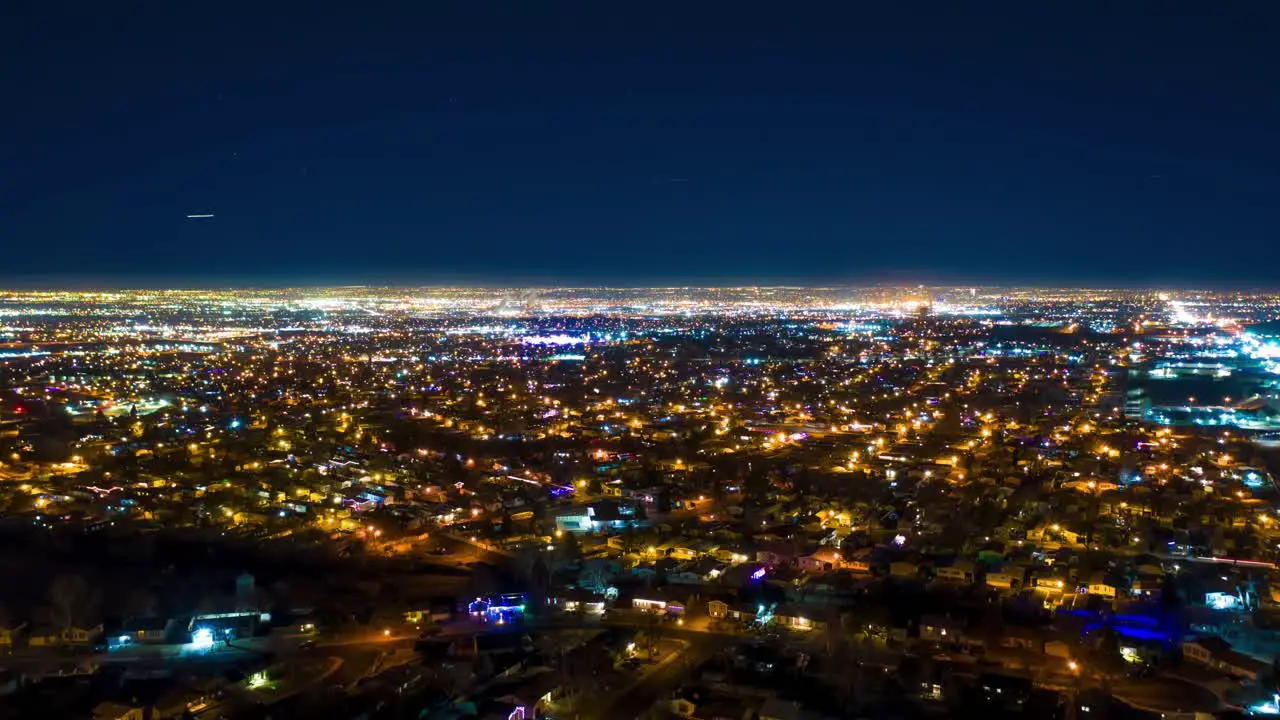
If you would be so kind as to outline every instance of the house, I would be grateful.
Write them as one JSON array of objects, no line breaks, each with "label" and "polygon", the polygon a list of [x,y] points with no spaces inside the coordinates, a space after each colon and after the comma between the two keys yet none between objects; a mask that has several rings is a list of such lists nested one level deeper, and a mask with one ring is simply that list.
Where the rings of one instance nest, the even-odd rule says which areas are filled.
[{"label": "house", "polygon": [[965,626],[963,622],[945,616],[929,615],[923,615],[920,620],[919,629],[921,640],[940,643],[959,642],[962,637]]},{"label": "house", "polygon": [[118,634],[113,641],[119,644],[136,643],[146,643],[153,644],[165,642],[166,636],[167,621],[162,618],[137,618],[129,621],[122,625]]},{"label": "house", "polygon": [[0,626],[0,650],[9,650],[13,648],[16,638],[26,626],[26,622],[18,625],[4,626]]},{"label": "house", "polygon": [[634,507],[611,500],[594,503],[584,507],[580,506],[566,509],[557,514],[555,518],[556,528],[559,532],[592,533],[607,530],[622,530],[630,526],[634,518]]},{"label": "house", "polygon": [[226,678],[199,678],[189,685],[176,688],[163,695],[153,704],[152,720],[166,720],[192,717],[198,715],[215,704],[223,697],[228,684]]},{"label": "house", "polygon": [[587,512],[595,527],[613,530],[623,530],[633,525],[636,512],[634,504],[612,500],[604,500],[593,503],[587,508]]},{"label": "house", "polygon": [[1235,677],[1256,681],[1271,672],[1271,665],[1231,649],[1230,644],[1215,636],[1205,636],[1183,642],[1183,655],[1188,660],[1206,666]]},{"label": "house", "polygon": [[893,577],[904,578],[917,578],[919,575],[919,569],[916,564],[904,561],[897,561],[890,564],[890,573]]},{"label": "house", "polygon": [[255,611],[238,611],[234,612],[201,614],[193,616],[188,625],[187,630],[193,633],[200,630],[209,630],[216,638],[237,637],[249,637],[253,636],[264,619],[263,613]]},{"label": "house", "polygon": [[856,574],[870,574],[872,570],[870,562],[864,559],[848,560],[844,565],[845,568]]},{"label": "house", "polygon": [[1058,531],[1061,537],[1067,542],[1073,545],[1079,545],[1086,533],[1079,532],[1063,528],[1058,528]]},{"label": "house", "polygon": [[714,619],[722,619],[728,617],[730,606],[728,603],[722,600],[710,600],[707,604],[708,615]]},{"label": "house", "polygon": [[1108,581],[1102,578],[1094,578],[1087,584],[1087,590],[1090,595],[1096,595],[1110,599],[1114,599],[1117,593],[1117,589],[1115,585]]},{"label": "house", "polygon": [[962,584],[970,584],[974,581],[973,565],[967,562],[963,563],[958,562],[950,566],[937,568],[935,572],[935,576],[938,580],[951,583]]},{"label": "house", "polygon": [[575,507],[555,517],[556,531],[560,533],[566,532],[579,533],[593,532],[600,529],[600,524],[595,522],[589,508]]},{"label": "house", "polygon": [[728,620],[735,621],[754,620],[758,613],[758,608],[744,604],[733,604],[717,599],[707,602],[708,614],[711,618],[718,620]]},{"label": "house", "polygon": [[1005,590],[1016,590],[1019,585],[1019,580],[1011,574],[1003,573],[988,573],[985,579],[985,583],[988,587]]},{"label": "house", "polygon": [[675,559],[688,561],[695,560],[701,555],[700,551],[690,544],[675,545],[670,548],[668,556]]},{"label": "house", "polygon": [[500,701],[506,701],[526,709],[526,717],[531,719],[548,715],[548,706],[565,695],[562,678],[558,673],[543,669],[527,676],[507,693],[496,699]]},{"label": "house", "polygon": [[583,613],[596,615],[603,614],[606,602],[593,592],[579,588],[573,588],[563,592],[551,602],[565,612],[576,613]]},{"label": "house", "polygon": [[712,556],[717,560],[723,563],[730,564],[738,564],[746,562],[749,558],[748,553],[738,548],[729,548],[721,547],[712,551]]},{"label": "house", "polygon": [[712,694],[701,692],[691,692],[672,699],[668,709],[673,716],[686,717],[690,720],[746,720],[756,715],[755,708],[759,706],[760,701],[755,698],[744,697],[728,694]]},{"label": "house", "polygon": [[1242,609],[1243,604],[1238,595],[1233,592],[1225,592],[1216,590],[1204,593],[1204,605],[1215,610],[1225,610],[1229,611]]},{"label": "house", "polygon": [[669,572],[666,577],[668,583],[672,584],[689,585],[700,585],[703,581],[703,577],[693,569],[686,567],[682,567]]},{"label": "house", "polygon": [[1137,578],[1129,588],[1129,593],[1136,597],[1144,598],[1144,600],[1160,600],[1160,595],[1163,590],[1164,592],[1165,582],[1164,578]]},{"label": "house", "polygon": [[815,555],[805,555],[797,558],[796,561],[797,568],[802,571],[814,573],[822,571],[831,564],[826,562]]},{"label": "house", "polygon": [[[456,610],[454,598],[446,596],[439,598],[434,598],[424,606],[413,608],[403,612],[404,621],[417,625],[448,622],[452,618]],[[297,632],[308,633],[316,632],[316,622],[313,618],[304,617],[297,626]]]},{"label": "house", "polygon": [[1037,576],[1034,580],[1034,585],[1036,590],[1047,593],[1060,593],[1066,591],[1071,585],[1070,580],[1064,575],[1047,575],[1045,576]]},{"label": "house", "polygon": [[775,609],[773,613],[773,624],[793,630],[806,631],[825,628],[825,622],[814,620],[798,608],[793,606],[785,605]]},{"label": "house", "polygon": [[789,563],[794,557],[794,553],[785,550],[774,549],[770,550],[758,550],[756,554],[756,562],[772,566],[780,565]]},{"label": "house", "polygon": [[1213,666],[1216,653],[1223,652],[1230,649],[1230,644],[1220,638],[1213,636],[1207,636],[1190,640],[1184,641],[1183,646],[1183,655],[1185,659],[1199,664]]},{"label": "house", "polygon": [[747,720],[753,716],[752,705],[747,699],[730,696],[706,697],[708,698],[696,697],[690,698],[682,697],[671,700],[669,707],[671,714],[690,720]]},{"label": "house", "polygon": [[977,679],[978,702],[985,706],[982,716],[990,716],[1000,714],[1017,714],[1022,712],[1032,693],[1032,681],[1027,678],[986,672],[981,674]]},{"label": "house", "polygon": [[1008,649],[1023,650],[1040,653],[1044,652],[1045,641],[1041,633],[1033,629],[1014,626],[1010,626],[1005,628],[1000,639],[1000,646]]},{"label": "house", "polygon": [[720,577],[729,566],[711,557],[704,557],[703,559],[692,565],[691,569],[706,581],[713,581]]},{"label": "house", "polygon": [[62,633],[55,629],[45,626],[39,626],[31,630],[28,636],[28,646],[32,648],[37,648],[56,647],[62,645]]},{"label": "house", "polygon": [[833,573],[825,573],[818,575],[810,575],[803,578],[796,587],[787,589],[787,597],[801,601],[817,596],[832,596],[837,595],[845,584],[841,578]]},{"label": "house", "polygon": [[678,601],[670,600],[662,593],[649,592],[633,597],[632,604],[633,608],[643,613],[682,615],[685,609],[684,604]]},{"label": "house", "polygon": [[1211,578],[1205,578],[1202,582],[1204,593],[1204,605],[1215,610],[1239,610],[1244,604],[1241,596],[1237,594],[1237,590],[1234,582],[1216,576]]}]

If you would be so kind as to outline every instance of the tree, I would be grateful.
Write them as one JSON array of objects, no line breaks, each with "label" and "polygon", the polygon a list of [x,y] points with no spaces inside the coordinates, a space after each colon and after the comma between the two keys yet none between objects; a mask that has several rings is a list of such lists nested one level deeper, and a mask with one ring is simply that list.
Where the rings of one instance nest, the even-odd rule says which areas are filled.
[{"label": "tree", "polygon": [[492,566],[482,563],[476,565],[471,574],[467,586],[468,597],[483,597],[498,590],[498,580]]},{"label": "tree", "polygon": [[432,669],[432,676],[436,685],[441,688],[448,697],[453,698],[462,694],[464,690],[471,686],[475,679],[471,666],[467,663],[439,662],[431,665]]},{"label": "tree", "polygon": [[557,662],[560,684],[560,697],[556,700],[558,708],[576,714],[580,701],[588,699],[584,696],[589,690],[599,690],[598,672],[597,667],[602,664],[599,658],[593,657],[592,647],[587,646],[568,652],[558,652]]},{"label": "tree", "polygon": [[612,576],[607,565],[607,561],[594,560],[586,562],[579,577],[578,585],[597,594],[603,594],[608,587]]},{"label": "tree", "polygon": [[654,658],[656,651],[655,644],[660,638],[661,633],[663,629],[659,616],[655,613],[646,613],[643,634],[643,638],[646,644],[646,658],[650,659]]},{"label": "tree", "polygon": [[581,548],[580,543],[575,534],[571,532],[566,532],[560,544],[556,559],[558,567],[566,567],[574,565],[581,560]]},{"label": "tree", "polygon": [[81,575],[60,575],[54,579],[47,592],[47,599],[53,623],[59,628],[63,630],[78,626],[88,626],[98,611],[99,593],[87,583]]},{"label": "tree", "polygon": [[663,472],[653,462],[649,456],[645,456],[642,460],[642,466],[640,470],[640,478],[644,486],[648,487],[661,485],[664,477]]},{"label": "tree", "polygon": [[1120,636],[1114,629],[1108,626],[1104,626],[1098,632],[1094,648],[1094,661],[1099,669],[1105,672],[1115,672],[1124,666],[1124,661],[1120,651]]},{"label": "tree", "polygon": [[1179,609],[1181,604],[1181,600],[1176,577],[1171,574],[1167,573],[1162,577],[1160,599],[1162,608],[1166,613],[1175,611]]},{"label": "tree", "polygon": [[157,615],[158,602],[155,594],[145,587],[138,587],[129,591],[126,596],[123,609],[130,617],[151,617]]},{"label": "tree", "polygon": [[516,570],[518,578],[528,590],[528,597],[532,608],[541,608],[545,602],[545,598],[550,584],[550,571],[545,561],[543,553],[534,550],[522,552],[516,559]]},{"label": "tree", "polygon": [[761,464],[756,464],[747,475],[743,488],[745,499],[758,505],[764,504],[771,485],[767,471]]}]

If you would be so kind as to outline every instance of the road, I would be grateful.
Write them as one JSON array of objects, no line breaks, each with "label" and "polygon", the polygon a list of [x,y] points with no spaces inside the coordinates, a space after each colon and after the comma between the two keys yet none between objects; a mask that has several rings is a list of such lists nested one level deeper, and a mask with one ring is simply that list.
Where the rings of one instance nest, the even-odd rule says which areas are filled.
[{"label": "road", "polygon": [[658,700],[676,689],[690,678],[693,671],[709,659],[733,645],[736,639],[728,636],[685,631],[675,631],[663,630],[664,636],[675,637],[687,642],[688,646],[683,652],[662,660],[658,666],[648,672],[631,685],[594,702],[579,715],[582,720],[629,720],[643,714]]},{"label": "road", "polygon": [[[630,685],[620,688],[604,701],[593,697],[589,706],[577,714],[580,720],[625,720],[643,714],[657,701],[687,681],[695,669],[714,656],[742,640],[741,636],[703,632],[664,623],[660,631],[662,637],[681,641],[686,644],[685,649],[660,660],[659,664],[641,675]],[[609,627],[623,627],[642,630],[646,627],[645,617],[614,617],[611,622],[585,626],[580,623],[544,622],[501,629],[467,620],[459,620],[446,624],[436,639],[460,638],[478,634],[536,632],[554,632],[561,630],[594,629]],[[321,641],[314,653],[338,654],[377,651],[390,652],[396,649],[412,647],[413,639],[394,635],[385,638],[371,637]],[[349,662],[349,666],[356,666],[358,662]]]},{"label": "road", "polygon": [[451,560],[470,562],[478,561],[497,566],[511,560],[511,556],[495,550],[491,550],[472,543],[460,537],[444,532],[436,532],[433,537],[433,541],[436,546],[449,548],[454,554],[444,556],[446,561]]},{"label": "road", "polygon": [[[417,561],[449,568],[467,567],[473,563],[481,562],[496,566],[500,566],[509,561],[510,557],[496,551],[485,548],[442,530],[437,530],[430,535],[387,545],[389,554],[412,557]],[[446,552],[438,552],[443,548]]]}]

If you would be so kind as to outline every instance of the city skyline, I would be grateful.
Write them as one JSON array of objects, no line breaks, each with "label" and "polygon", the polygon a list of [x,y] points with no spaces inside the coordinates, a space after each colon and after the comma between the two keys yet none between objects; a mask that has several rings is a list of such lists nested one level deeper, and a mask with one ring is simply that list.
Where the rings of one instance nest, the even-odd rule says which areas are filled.
[{"label": "city skyline", "polygon": [[808,720],[1280,718],[1280,276],[1280,104],[1277,0],[1048,3],[488,0],[394,0],[388,3],[96,2],[10,2],[0,22],[0,368],[0,610],[0,717],[115,720]]},{"label": "city skyline", "polygon": [[343,288],[0,291],[0,530],[10,584],[0,589],[0,671],[24,676],[0,696],[0,716],[254,720],[259,717],[513,720],[723,717],[994,717],[1067,718],[1126,712],[1277,715],[1275,665],[1280,589],[1280,292],[985,287]]}]

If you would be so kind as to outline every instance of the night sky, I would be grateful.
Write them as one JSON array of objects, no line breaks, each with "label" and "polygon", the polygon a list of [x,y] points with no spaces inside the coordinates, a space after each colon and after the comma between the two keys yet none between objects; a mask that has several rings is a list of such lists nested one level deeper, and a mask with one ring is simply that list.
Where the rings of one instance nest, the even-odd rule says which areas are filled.
[{"label": "night sky", "polygon": [[189,285],[222,281],[276,283],[721,283],[1017,282],[1280,286],[1280,2],[859,2],[698,2],[417,0],[400,2],[76,2],[9,0],[0,14],[0,281],[13,286],[43,282]]}]

